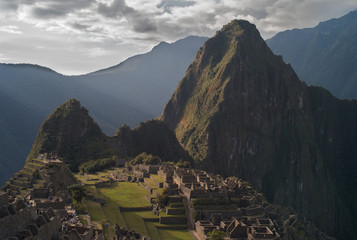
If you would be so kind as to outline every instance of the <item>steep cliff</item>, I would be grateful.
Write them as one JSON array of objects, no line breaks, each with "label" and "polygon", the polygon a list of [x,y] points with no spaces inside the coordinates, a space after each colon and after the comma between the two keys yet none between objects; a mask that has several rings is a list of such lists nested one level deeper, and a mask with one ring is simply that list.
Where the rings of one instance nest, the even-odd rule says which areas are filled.
[{"label": "steep cliff", "polygon": [[356,227],[352,217],[357,208],[353,201],[356,197],[357,149],[357,101],[342,101],[335,98],[324,89],[306,86],[298,77],[290,65],[284,63],[281,57],[273,54],[259,34],[255,26],[246,21],[234,20],[223,28],[201,48],[165,108],[161,117],[175,132],[178,139],[194,159],[196,164],[210,171],[227,175],[235,175],[249,181],[257,188],[263,191],[271,202],[295,207],[303,217],[310,219],[322,230],[341,239],[350,237],[355,231]]}]

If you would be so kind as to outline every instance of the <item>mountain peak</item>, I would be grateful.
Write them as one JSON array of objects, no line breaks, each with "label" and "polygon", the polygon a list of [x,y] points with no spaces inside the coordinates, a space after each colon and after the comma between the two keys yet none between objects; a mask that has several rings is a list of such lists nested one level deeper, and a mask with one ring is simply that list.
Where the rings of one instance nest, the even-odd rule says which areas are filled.
[{"label": "mountain peak", "polygon": [[86,108],[82,107],[79,101],[75,99],[70,99],[56,108],[53,113],[50,114],[41,126],[28,158],[28,160],[37,156],[38,154],[48,152],[56,152],[58,156],[63,158],[67,161],[68,160],[81,161],[81,159],[85,159],[86,154],[90,154],[90,150],[86,151],[78,151],[82,156],[75,156],[75,160],[73,152],[78,150],[75,146],[78,142],[82,142],[82,146],[76,146],[79,147],[85,147],[87,143],[94,143],[100,141],[104,135],[99,127],[88,114],[88,110]]},{"label": "mountain peak", "polygon": [[[340,102],[325,91],[318,88],[308,87],[299,79],[291,66],[283,62],[282,57],[274,55],[260,35],[255,26],[244,20],[233,20],[209,39],[199,51],[162,113],[161,118],[174,130],[179,141],[195,160],[196,165],[210,171],[228,176],[232,174],[250,182],[264,193],[270,201],[295,207],[305,217],[309,218],[324,231],[332,235],[337,234],[332,230],[336,216],[341,209],[346,210],[343,205],[333,206],[329,204],[337,199],[331,179],[335,173],[327,168],[342,157],[335,151],[329,149],[328,136],[324,134],[329,128],[345,118],[336,119],[332,116],[345,116],[337,106],[345,104],[343,108],[356,109],[357,105],[350,103]],[[353,152],[345,147],[351,141],[342,129],[335,131],[331,129],[330,135],[344,140],[338,146],[348,152]],[[340,124],[353,132],[357,130],[351,123]],[[328,214],[316,206],[326,206],[326,209],[331,209]],[[320,170],[316,174],[316,167],[306,168],[302,166],[318,166]],[[356,116],[348,116],[346,119],[356,121]],[[313,197],[317,195],[325,196],[318,199]],[[352,161],[351,157],[343,161]],[[347,168],[340,171],[348,171]],[[321,182],[326,183],[322,187]]]},{"label": "mountain peak", "polygon": [[219,31],[222,32],[229,32],[234,34],[238,34],[242,33],[242,29],[243,31],[245,30],[247,31],[256,29],[255,25],[245,20],[238,19],[234,19],[229,23],[223,26],[223,28]]}]

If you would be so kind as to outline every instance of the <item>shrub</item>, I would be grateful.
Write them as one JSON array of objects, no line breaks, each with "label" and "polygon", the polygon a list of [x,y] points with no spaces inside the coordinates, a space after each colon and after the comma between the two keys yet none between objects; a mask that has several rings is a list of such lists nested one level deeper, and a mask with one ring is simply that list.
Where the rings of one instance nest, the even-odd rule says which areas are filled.
[{"label": "shrub", "polygon": [[181,158],[176,164],[177,167],[186,168],[190,168],[191,166],[190,162],[188,161],[183,161]]},{"label": "shrub", "polygon": [[207,234],[208,237],[212,240],[225,240],[223,239],[227,236],[225,232],[224,232],[216,229],[212,231]]},{"label": "shrub", "polygon": [[92,173],[106,169],[114,166],[115,165],[116,157],[114,156],[111,158],[106,158],[95,160],[94,160],[81,164],[79,168],[81,172]]},{"label": "shrub", "polygon": [[153,165],[157,165],[162,163],[162,160],[158,157],[151,154],[146,154],[148,153],[144,152],[138,155],[133,159],[130,162],[130,164],[134,165],[139,164],[144,164],[148,165],[152,164]]}]

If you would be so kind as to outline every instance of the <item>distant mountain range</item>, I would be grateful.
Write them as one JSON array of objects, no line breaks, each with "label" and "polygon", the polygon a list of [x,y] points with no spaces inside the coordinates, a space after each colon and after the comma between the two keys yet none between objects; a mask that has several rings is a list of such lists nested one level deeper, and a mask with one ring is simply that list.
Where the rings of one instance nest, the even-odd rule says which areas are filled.
[{"label": "distant mountain range", "polygon": [[272,38],[266,41],[268,45],[273,51],[276,54],[282,55],[285,62],[289,62],[293,67],[301,79],[308,84],[321,86],[327,89],[334,95],[340,98],[346,99],[351,98],[357,99],[357,11],[353,11],[343,17],[322,22],[314,28],[294,29],[279,33]]},{"label": "distant mountain range", "polygon": [[106,134],[111,135],[124,123],[132,127],[136,126],[141,122],[158,116],[181,78],[183,77],[188,66],[194,58],[197,51],[207,38],[191,36],[170,44],[163,42],[147,53],[130,58],[116,66],[85,75],[79,76],[65,76],[45,67],[27,64],[0,64],[0,124],[0,163],[1,167],[0,186],[16,171],[23,165],[38,130],[43,120],[60,104],[71,98],[79,99],[89,110],[94,119],[100,126]]},{"label": "distant mountain range", "polygon": [[[119,97],[136,108],[147,112],[155,116],[160,115],[164,106],[174,91],[179,81],[184,75],[187,68],[194,58],[198,49],[199,49],[207,38],[190,36],[171,44],[163,42],[153,48],[151,52],[144,54],[135,56],[130,58],[118,65],[92,73],[74,78],[78,82],[115,98]],[[126,123],[133,126],[130,122]],[[136,124],[140,121],[136,121]]]}]

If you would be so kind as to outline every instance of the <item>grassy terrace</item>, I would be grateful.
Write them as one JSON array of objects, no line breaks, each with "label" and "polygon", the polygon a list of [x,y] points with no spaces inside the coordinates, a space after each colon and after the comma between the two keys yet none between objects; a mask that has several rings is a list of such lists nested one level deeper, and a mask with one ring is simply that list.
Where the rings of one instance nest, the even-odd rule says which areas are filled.
[{"label": "grassy terrace", "polygon": [[164,182],[162,178],[156,174],[151,174],[150,177],[153,178],[159,182]]},{"label": "grassy terrace", "polygon": [[162,194],[164,190],[163,188],[158,188],[156,185],[155,187],[154,180],[150,178],[146,178],[145,182],[146,181],[144,184],[145,184],[151,188],[152,189],[153,189],[160,194]]},{"label": "grassy terrace", "polygon": [[[107,178],[111,171],[99,172],[101,173],[87,175],[87,176],[76,175],[77,178],[84,183],[90,184],[86,186],[87,192],[97,198],[105,199],[105,205],[101,205],[94,201],[87,199],[85,200],[88,212],[92,221],[104,229],[105,239],[113,239],[114,233],[114,224],[118,223],[120,227],[124,226],[130,230],[134,230],[144,236],[149,236],[152,240],[179,239],[193,239],[187,230],[158,229],[157,226],[177,226],[175,225],[163,225],[158,222],[146,221],[143,219],[148,218],[158,218],[157,216],[153,215],[151,210],[141,211],[120,211],[119,207],[133,208],[136,207],[147,207],[152,205],[144,198],[148,193],[146,189],[137,183],[121,182],[114,183],[109,187],[97,188],[92,184],[98,181],[86,181],[87,177],[95,179],[102,179]],[[161,211],[160,216],[167,216],[167,214]],[[83,218],[81,221],[85,222]]]}]

